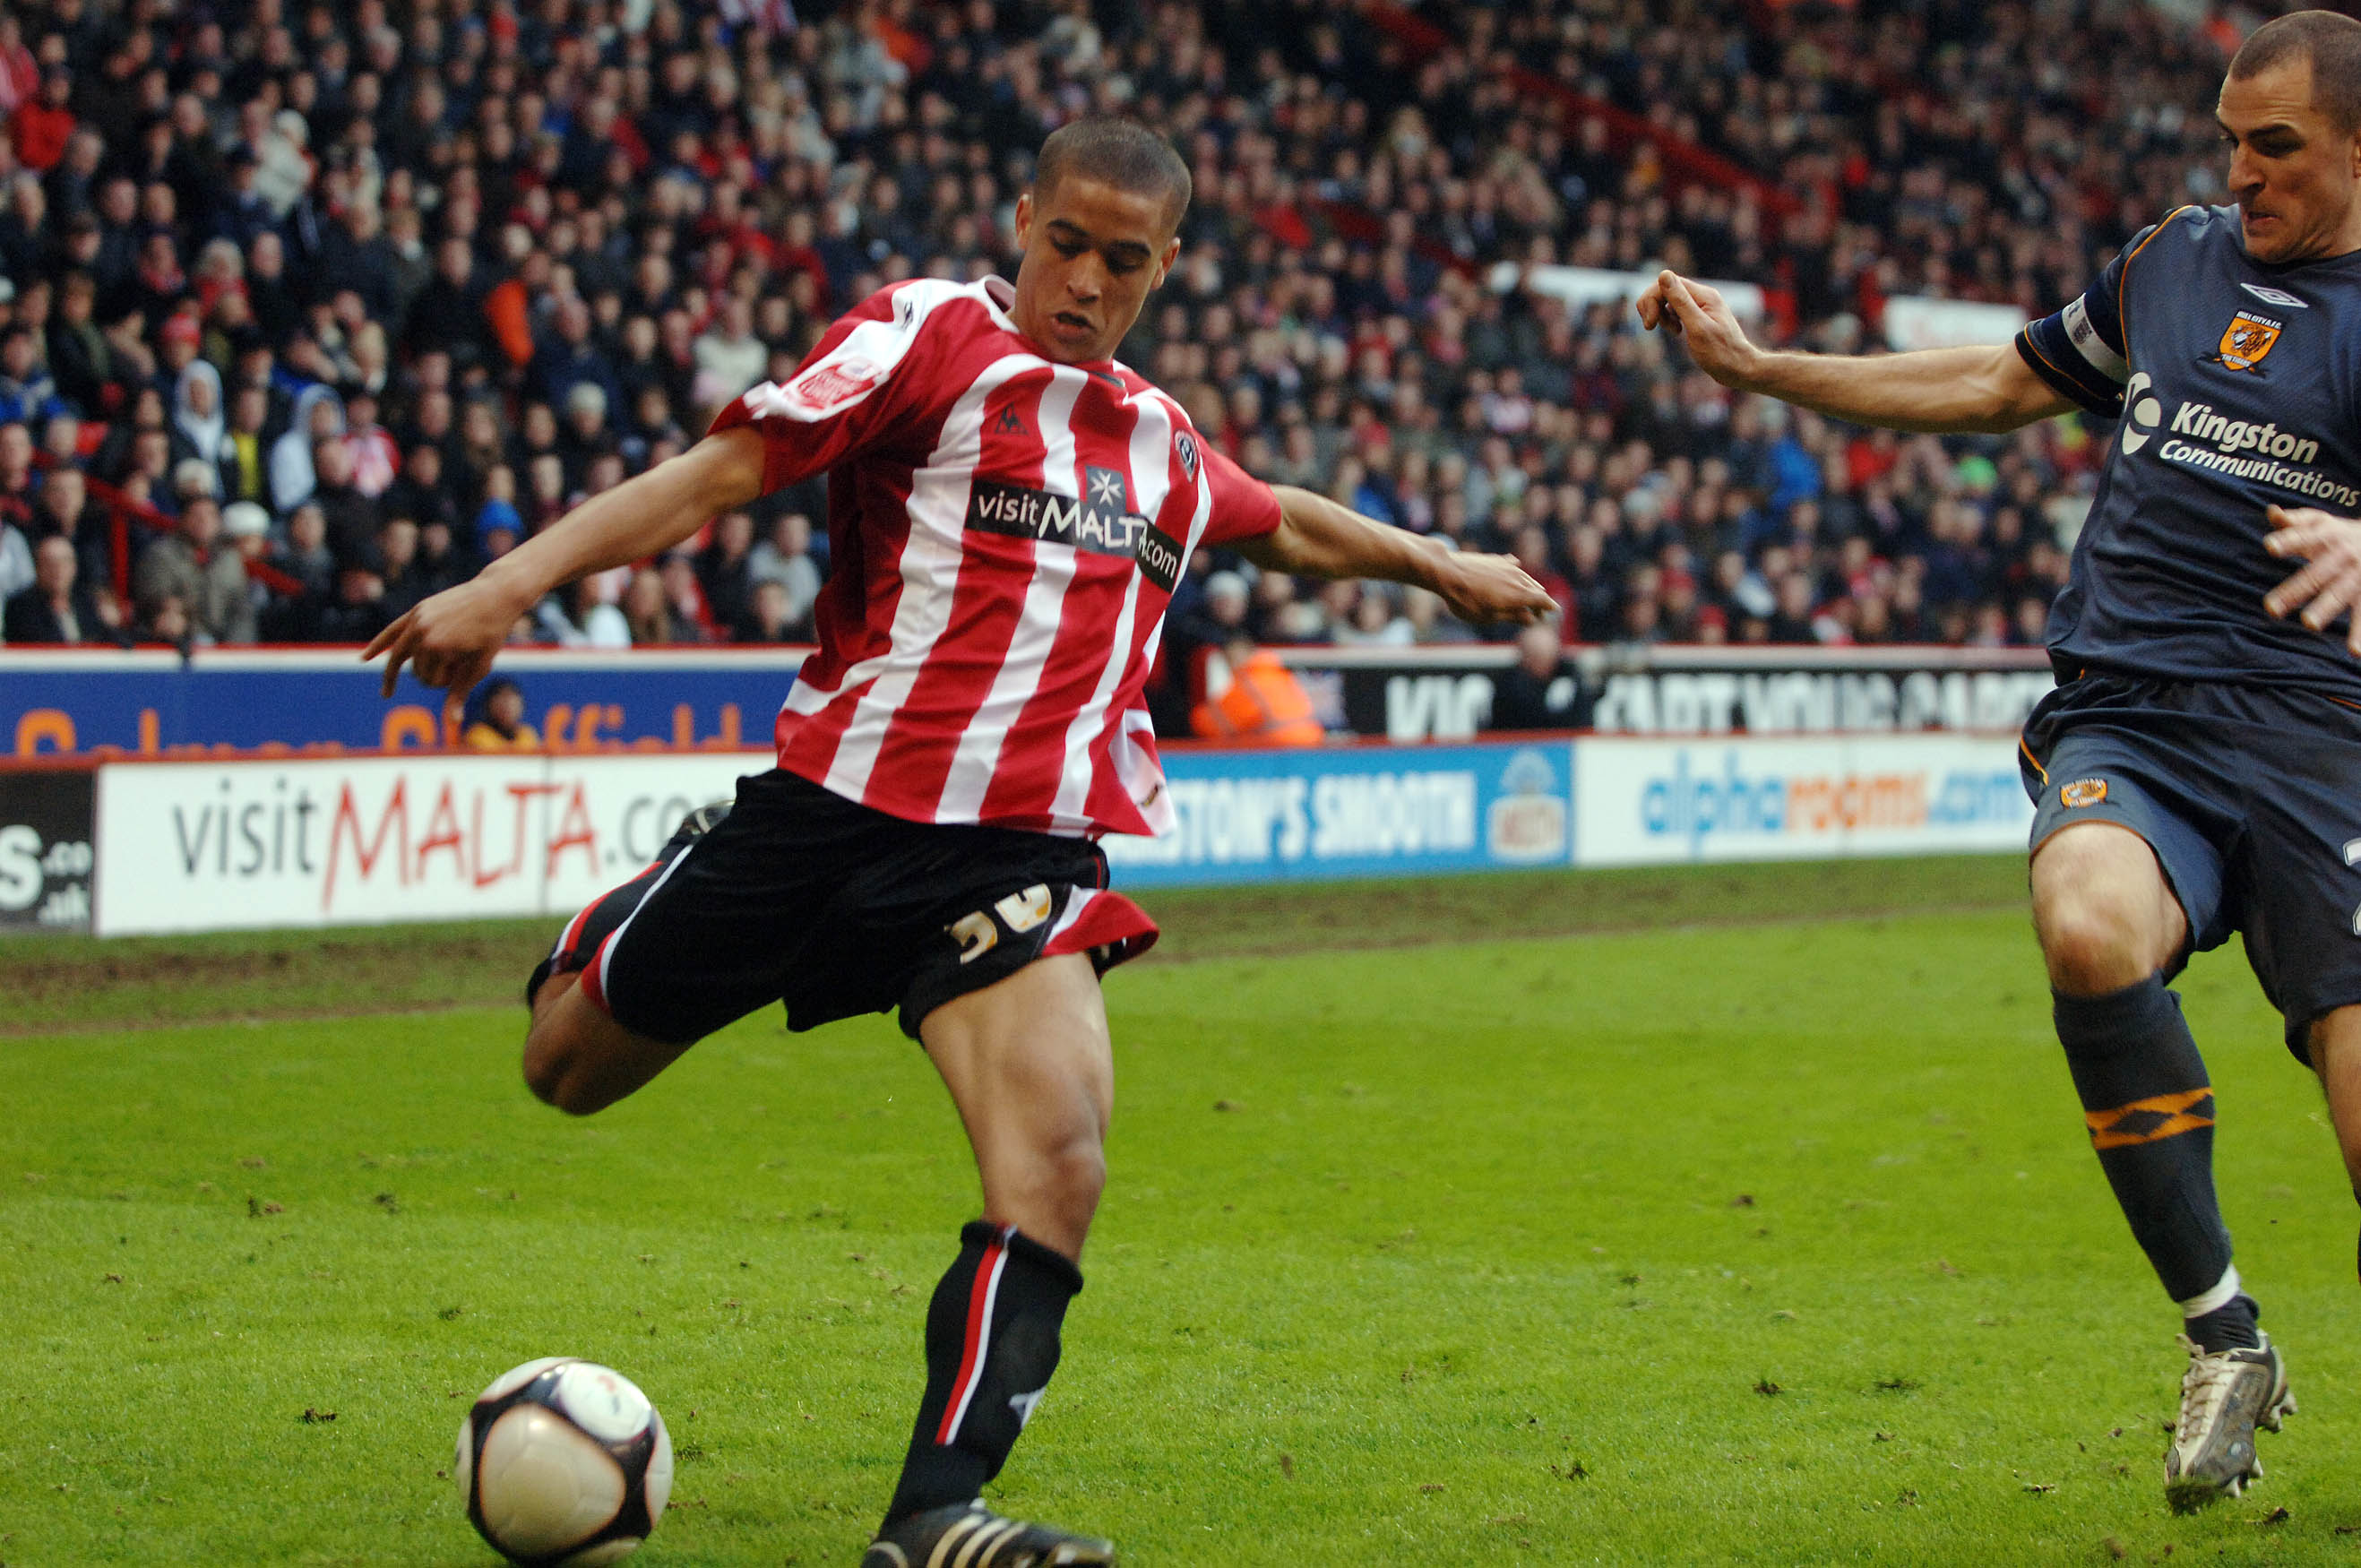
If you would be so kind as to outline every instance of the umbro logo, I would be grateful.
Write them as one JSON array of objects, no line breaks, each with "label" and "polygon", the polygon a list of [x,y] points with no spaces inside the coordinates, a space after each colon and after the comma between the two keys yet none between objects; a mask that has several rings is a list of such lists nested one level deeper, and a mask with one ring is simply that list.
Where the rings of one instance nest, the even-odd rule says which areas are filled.
[{"label": "umbro logo", "polygon": [[2285,308],[2309,309],[2307,302],[2283,291],[2243,281],[2240,288],[2266,303]]}]

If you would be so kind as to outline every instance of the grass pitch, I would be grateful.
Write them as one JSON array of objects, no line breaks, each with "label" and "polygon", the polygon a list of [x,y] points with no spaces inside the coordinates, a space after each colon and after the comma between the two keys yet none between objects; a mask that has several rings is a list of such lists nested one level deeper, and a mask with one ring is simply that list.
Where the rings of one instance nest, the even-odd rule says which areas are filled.
[{"label": "grass pitch", "polygon": [[[2165,1514],[2158,1462],[2179,1375],[2171,1319],[2090,1157],[2006,861],[1510,881],[1261,895],[1257,923],[1213,898],[1153,900],[1192,961],[1141,962],[1109,981],[1120,1078],[1110,1187],[1056,1383],[996,1492],[1004,1507],[1112,1533],[1137,1565],[1602,1563],[2345,1563],[2361,1549],[2361,1341],[2353,1333],[2353,1212],[2314,1090],[2234,955],[2202,959],[2182,988],[2220,1092],[2219,1163],[2230,1222],[2302,1399],[2257,1491],[2190,1519]],[[954,1120],[921,1057],[881,1018],[790,1038],[771,1014],[709,1040],[634,1100],[583,1123],[539,1107],[517,1081],[515,1006],[43,1034],[88,1019],[288,1014],[505,992],[545,932],[340,936],[348,990],[305,979],[318,938],[0,948],[0,974],[52,978],[0,992],[8,1105],[1,1124],[0,1562],[13,1568],[129,1564],[489,1564],[441,1471],[467,1398],[507,1365],[554,1352],[611,1362],[658,1400],[680,1446],[675,1506],[637,1563],[849,1565],[890,1488],[916,1395],[925,1300],[976,1200]],[[1664,922],[1700,924],[1625,933],[1312,951],[1505,921],[1516,931]],[[94,954],[128,967],[118,980],[54,978]],[[1257,927],[1301,951],[1241,954]],[[446,945],[482,939],[481,971]]]}]

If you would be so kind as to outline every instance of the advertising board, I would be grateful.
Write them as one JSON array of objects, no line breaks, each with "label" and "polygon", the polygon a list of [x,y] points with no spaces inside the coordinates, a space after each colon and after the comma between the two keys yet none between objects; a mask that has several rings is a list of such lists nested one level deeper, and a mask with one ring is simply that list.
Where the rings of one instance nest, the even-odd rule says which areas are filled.
[{"label": "advertising board", "polygon": [[1984,851],[2023,851],[2034,812],[2018,780],[2014,740],[2006,735],[1934,735],[1796,739],[1741,737],[1682,740],[1590,737],[1575,745],[1576,862],[1587,866]]},{"label": "advertising board", "polygon": [[[1599,737],[1413,746],[1349,745],[1282,751],[1170,748],[1163,758],[1179,826],[1165,838],[1105,839],[1117,886],[1132,889],[1535,868],[2022,850],[2030,817],[2008,735],[1933,733],[1866,737]],[[90,773],[0,772],[0,925],[93,929],[103,935],[568,914],[647,862],[686,810],[731,793],[737,777],[772,765],[768,752],[436,755],[109,763]]]},{"label": "advertising board", "polygon": [[1532,744],[1499,743],[1400,748],[1371,746],[1247,751],[1170,749],[1162,757],[1179,827],[1160,839],[1111,838],[1104,842],[1118,886],[1131,887],[1425,873],[1566,863],[1571,845],[1570,752],[1565,741]]},{"label": "advertising board", "polygon": [[[187,660],[168,651],[94,652],[0,649],[0,752],[24,757],[115,749],[136,754],[170,753],[176,748],[315,751],[429,748],[438,744],[442,697],[403,674],[392,703],[381,698],[379,672],[360,664],[357,650],[201,650]],[[522,649],[501,653],[498,674],[520,683],[529,723],[557,750],[585,750],[616,743],[730,749],[763,745],[803,655],[799,649],[648,650],[609,653]]]},{"label": "advertising board", "polygon": [[768,752],[581,757],[520,755],[123,763],[99,769],[95,931],[104,935],[569,913],[646,863],[689,808],[732,793],[737,777],[771,765]]},{"label": "advertising board", "polygon": [[[174,653],[0,649],[0,755],[206,756],[433,749],[439,741],[440,697],[405,676],[390,704],[352,651],[202,650],[185,662]],[[2015,729],[2052,684],[2048,660],[2037,648],[1582,646],[1564,658],[1564,728],[1617,733],[1862,733]],[[523,649],[501,653],[500,674],[521,683],[528,720],[554,751],[589,751],[613,747],[730,751],[763,745],[803,655],[795,649],[647,649],[618,653]],[[1306,646],[1274,649],[1302,683],[1330,730],[1396,741],[1470,740],[1491,730],[1495,691],[1518,657],[1510,645],[1460,644],[1407,648]]]},{"label": "advertising board", "polygon": [[2010,304],[1897,295],[1884,301],[1882,321],[1886,346],[1899,352],[1944,347],[1995,345],[2009,341],[2030,319],[2024,307]]},{"label": "advertising board", "polygon": [[[2055,683],[2043,651],[2021,648],[1588,646],[1567,651],[1559,678],[1571,683],[1564,728],[1621,734],[1871,734],[1935,730],[2014,730]],[[1279,650],[1331,729],[1399,741],[1471,740],[1490,730],[1497,685],[1517,662],[1513,648],[1470,644],[1411,649],[1305,647]]]},{"label": "advertising board", "polygon": [[88,770],[0,769],[0,930],[77,931],[90,929],[94,855],[93,775]]}]

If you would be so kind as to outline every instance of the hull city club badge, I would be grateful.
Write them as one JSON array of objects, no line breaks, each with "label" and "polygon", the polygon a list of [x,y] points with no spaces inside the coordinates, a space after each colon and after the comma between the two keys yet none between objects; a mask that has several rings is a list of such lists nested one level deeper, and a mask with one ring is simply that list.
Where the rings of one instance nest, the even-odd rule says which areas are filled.
[{"label": "hull city club badge", "polygon": [[2237,312],[2222,334],[2215,356],[2208,356],[2204,362],[2219,364],[2234,371],[2261,374],[2259,367],[2279,339],[2285,324],[2244,310]]}]

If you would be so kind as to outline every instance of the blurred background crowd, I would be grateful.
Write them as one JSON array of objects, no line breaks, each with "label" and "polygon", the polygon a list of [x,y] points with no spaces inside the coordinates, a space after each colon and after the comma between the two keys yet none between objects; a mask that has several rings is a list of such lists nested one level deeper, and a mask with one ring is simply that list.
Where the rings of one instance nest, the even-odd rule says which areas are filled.
[{"label": "blurred background crowd", "polygon": [[[896,279],[1012,271],[1011,214],[1042,137],[1087,111],[1133,114],[1172,136],[1197,175],[1181,260],[1121,355],[1180,398],[1204,433],[1262,477],[1320,488],[1385,521],[1520,556],[1561,601],[1564,641],[2034,643],[2086,504],[2104,433],[2062,419],[2001,439],[1894,437],[1730,396],[1616,302],[1569,303],[1531,283],[1532,267],[1681,269],[1762,287],[1763,340],[1853,353],[1879,344],[1887,301],[1905,295],[2056,309],[2137,229],[2183,200],[2220,200],[2222,156],[2206,113],[2238,28],[2229,20],[2129,4],[1574,0],[1349,5],[1326,0],[1205,0],[1143,5],[1071,0],[19,0],[0,12],[0,622],[7,642],[357,641],[598,491],[685,447],[730,397],[792,369],[835,313]],[[803,641],[829,559],[818,480],[720,520],[681,552],[566,589],[516,628],[519,641],[586,647]],[[1377,585],[1312,585],[1200,558],[1171,612],[1176,653],[1227,641],[1405,644],[1477,638],[1427,597]]]}]

